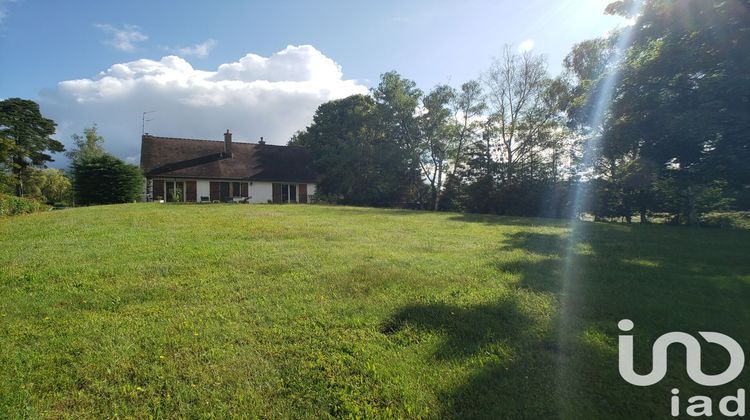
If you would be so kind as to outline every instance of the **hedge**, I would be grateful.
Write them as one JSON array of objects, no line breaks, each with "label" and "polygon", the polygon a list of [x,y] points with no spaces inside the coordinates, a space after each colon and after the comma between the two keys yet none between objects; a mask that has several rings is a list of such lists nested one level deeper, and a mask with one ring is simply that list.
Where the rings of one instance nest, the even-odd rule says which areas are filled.
[{"label": "hedge", "polygon": [[126,203],[138,200],[143,190],[143,179],[138,166],[128,164],[113,156],[105,155],[94,157],[74,162],[72,166],[72,183],[76,204],[82,205]]},{"label": "hedge", "polygon": [[48,210],[49,206],[32,199],[13,196],[12,195],[0,194],[0,217],[31,213]]}]

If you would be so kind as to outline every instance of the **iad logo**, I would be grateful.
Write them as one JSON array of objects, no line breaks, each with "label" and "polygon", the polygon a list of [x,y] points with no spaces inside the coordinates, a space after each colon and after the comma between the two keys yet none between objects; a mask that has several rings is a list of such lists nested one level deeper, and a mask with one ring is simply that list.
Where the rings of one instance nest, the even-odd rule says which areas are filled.
[{"label": "iad logo", "polygon": [[[673,344],[680,344],[685,348],[686,356],[686,370],[689,377],[698,384],[706,386],[718,386],[726,384],[737,378],[744,368],[745,356],[742,348],[735,340],[728,336],[717,332],[699,332],[698,334],[708,343],[717,344],[725,349],[730,355],[730,364],[724,372],[717,374],[705,374],[701,368],[701,343],[692,335],[682,332],[669,332],[657,338],[652,348],[652,369],[650,373],[642,375],[635,372],[633,366],[633,335],[620,335],[618,344],[619,350],[619,370],[621,377],[631,384],[638,386],[648,386],[656,384],[665,377],[667,370],[667,355],[669,346]],[[739,389],[736,396],[731,395],[721,399],[719,403],[719,412],[726,417],[745,416],[745,389]],[[713,416],[712,400],[706,396],[693,396],[687,400],[690,405],[686,408],[686,414],[690,416]],[[678,416],[680,412],[680,406],[679,389],[672,389],[671,410],[672,416]],[[623,319],[618,324],[618,328],[624,332],[629,332],[634,328],[634,324],[631,320]],[[730,410],[729,403],[734,403],[735,408]]]}]

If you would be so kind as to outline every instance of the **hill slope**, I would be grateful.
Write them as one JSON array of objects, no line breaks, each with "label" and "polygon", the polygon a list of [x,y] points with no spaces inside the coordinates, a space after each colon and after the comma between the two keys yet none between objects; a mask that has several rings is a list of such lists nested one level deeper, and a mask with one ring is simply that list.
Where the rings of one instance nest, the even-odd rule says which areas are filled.
[{"label": "hill slope", "polygon": [[[617,320],[630,317],[635,323],[637,367],[650,370],[650,341],[669,330],[715,330],[729,334],[750,350],[750,233],[652,226],[582,224],[571,264],[564,265],[568,226],[551,221],[325,206],[219,205],[194,206],[134,204],[77,209],[0,219],[0,417],[148,416],[255,415],[263,417],[372,415],[410,417],[640,417],[647,413],[666,416],[671,387],[678,386],[684,394],[725,395],[733,388],[697,389],[684,375],[684,356],[675,357],[667,378],[655,387],[637,388],[627,384],[617,375]],[[705,371],[722,371],[727,357],[719,351],[704,353]],[[750,376],[744,373],[739,382],[747,384]]]}]

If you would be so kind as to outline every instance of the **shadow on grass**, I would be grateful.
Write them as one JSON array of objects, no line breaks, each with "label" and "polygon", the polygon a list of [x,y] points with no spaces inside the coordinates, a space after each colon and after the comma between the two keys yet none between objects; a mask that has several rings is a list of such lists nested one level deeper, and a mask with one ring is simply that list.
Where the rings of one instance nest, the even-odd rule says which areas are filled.
[{"label": "shadow on grass", "polygon": [[[465,307],[444,302],[405,306],[381,326],[382,333],[392,336],[411,329],[418,334],[439,334],[443,340],[434,353],[435,369],[443,369],[441,362],[447,360],[463,364],[471,374],[459,385],[441,395],[440,417],[463,418],[629,418],[668,415],[670,391],[674,386],[691,395],[708,395],[716,398],[733,393],[750,379],[746,372],[729,385],[708,389],[695,386],[685,375],[684,353],[671,353],[668,377],[653,387],[633,387],[620,378],[617,366],[617,322],[625,317],[635,321],[635,367],[642,371],[650,370],[651,346],[656,337],[669,331],[718,331],[732,336],[745,348],[750,348],[750,284],[750,263],[745,256],[750,252],[750,234],[699,230],[586,224],[571,245],[565,235],[527,231],[511,233],[498,246],[498,255],[520,249],[523,256],[512,260],[498,258],[492,263],[495,270],[512,274],[516,281],[510,284],[507,296],[496,303]],[[534,314],[529,302],[540,296],[552,296],[557,307],[546,323]],[[705,372],[721,372],[726,368],[727,358],[721,351],[706,351],[703,362]],[[564,260],[568,245],[574,246],[569,265]],[[558,303],[565,300],[568,308],[562,316]],[[491,223],[516,223],[493,217]]]},{"label": "shadow on grass", "polygon": [[528,226],[535,225],[558,226],[566,226],[571,222],[566,219],[542,218],[519,217],[511,216],[503,216],[474,213],[457,213],[447,219],[451,221],[475,223],[480,223],[488,225],[517,225]]},{"label": "shadow on grass", "polygon": [[466,307],[441,303],[406,306],[380,327],[382,332],[387,335],[435,333],[445,337],[435,352],[435,368],[440,369],[443,363],[450,365],[457,363],[481,364],[482,368],[464,384],[454,389],[441,391],[440,399],[445,404],[436,410],[439,418],[455,417],[460,418],[502,418],[515,417],[552,418],[555,408],[539,404],[537,392],[542,391],[549,395],[553,391],[555,375],[555,360],[559,355],[553,340],[545,334],[536,332],[536,321],[527,315],[514,297],[509,297],[496,303]]}]

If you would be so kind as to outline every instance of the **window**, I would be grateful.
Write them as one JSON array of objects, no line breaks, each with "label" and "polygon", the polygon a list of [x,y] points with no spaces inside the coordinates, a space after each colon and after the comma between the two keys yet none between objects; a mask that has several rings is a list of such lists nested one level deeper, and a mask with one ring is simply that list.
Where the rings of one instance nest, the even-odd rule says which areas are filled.
[{"label": "window", "polygon": [[233,182],[232,185],[232,196],[235,197],[240,197],[241,195],[240,182]]},{"label": "window", "polygon": [[297,184],[289,184],[273,183],[272,188],[272,201],[275,203],[283,203],[298,202],[298,198]]},{"label": "window", "polygon": [[297,195],[296,184],[281,184],[281,203],[297,202]]},{"label": "window", "polygon": [[166,181],[166,191],[165,198],[167,202],[181,202],[185,201],[185,191],[184,182]]}]

